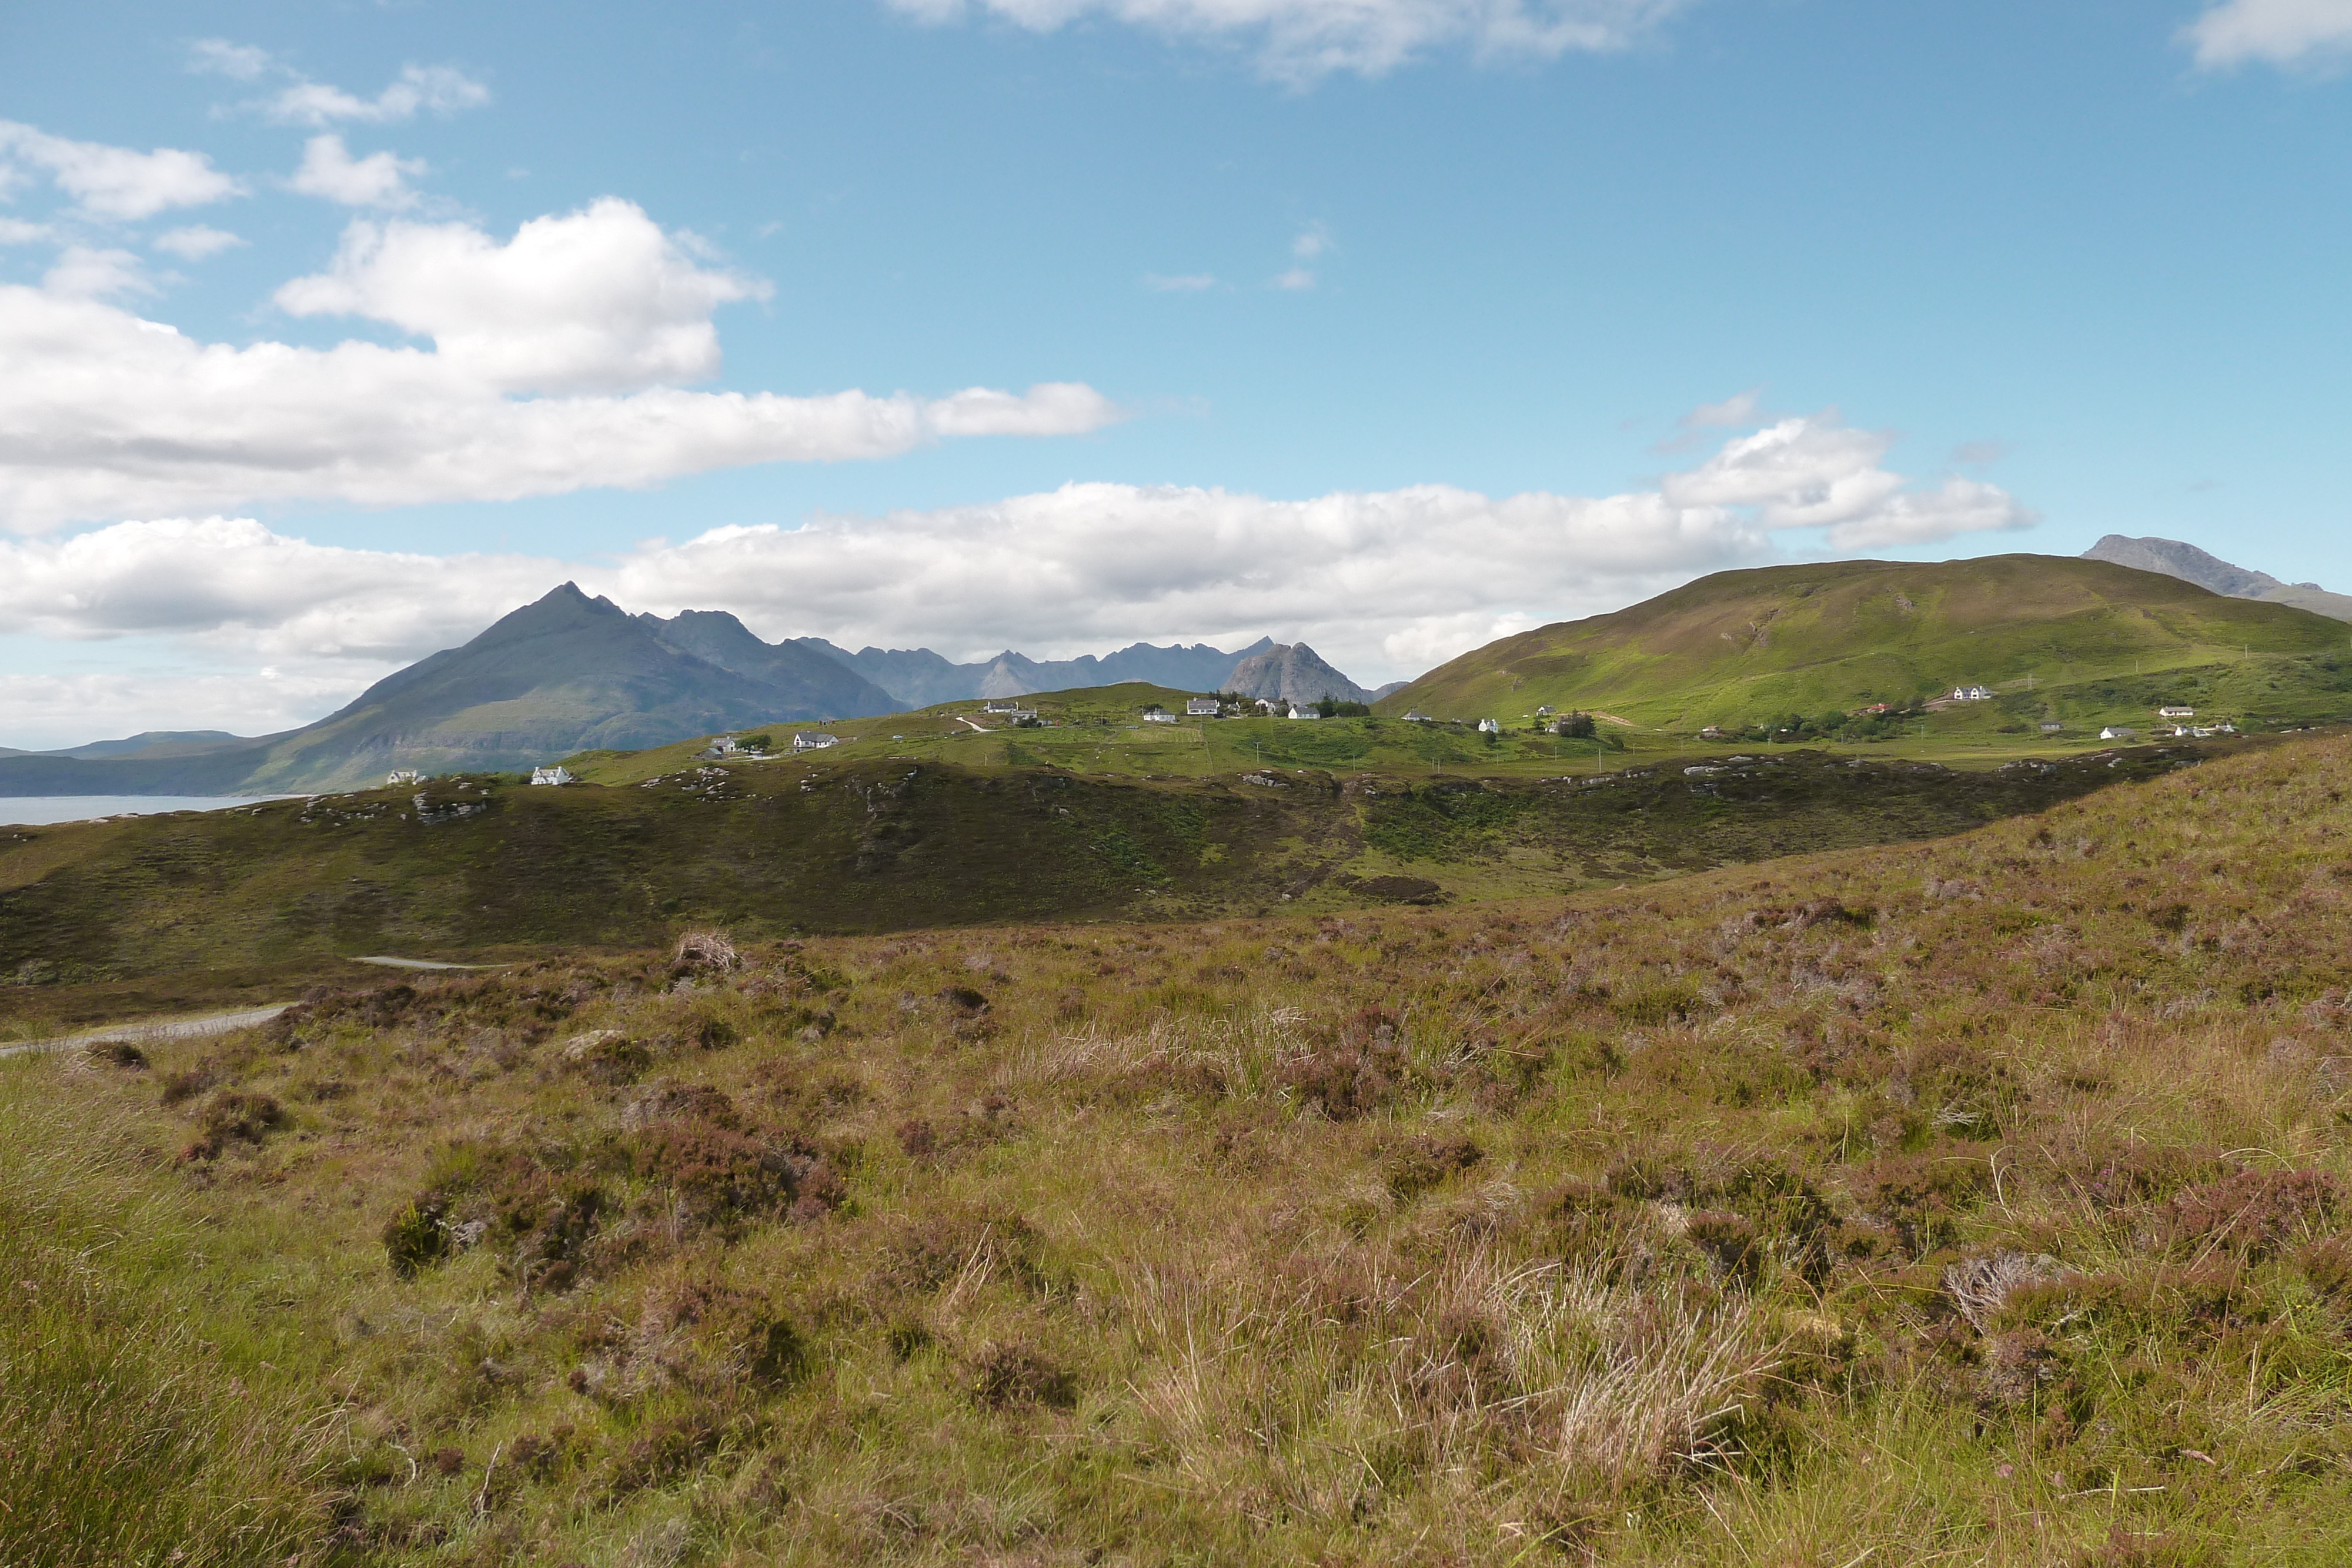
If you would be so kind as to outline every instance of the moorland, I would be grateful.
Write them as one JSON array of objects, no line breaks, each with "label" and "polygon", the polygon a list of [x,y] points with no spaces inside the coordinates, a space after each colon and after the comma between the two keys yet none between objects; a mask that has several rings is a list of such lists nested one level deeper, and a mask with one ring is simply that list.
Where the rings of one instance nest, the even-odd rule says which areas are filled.
[{"label": "moorland", "polygon": [[[550,941],[503,969],[442,978],[334,980],[257,1030],[0,1061],[0,1558],[28,1564],[990,1563],[2324,1564],[2352,1553],[2352,809],[2343,787],[2352,740],[2325,736],[2256,745],[1925,842],[1848,848],[1542,896],[1080,923],[1001,914],[960,928],[802,935],[694,927],[632,949]],[[452,833],[595,797],[667,799],[626,786],[521,795],[432,831]],[[346,818],[231,823],[361,848],[394,828],[342,802]],[[45,835],[62,863],[104,848]]]}]

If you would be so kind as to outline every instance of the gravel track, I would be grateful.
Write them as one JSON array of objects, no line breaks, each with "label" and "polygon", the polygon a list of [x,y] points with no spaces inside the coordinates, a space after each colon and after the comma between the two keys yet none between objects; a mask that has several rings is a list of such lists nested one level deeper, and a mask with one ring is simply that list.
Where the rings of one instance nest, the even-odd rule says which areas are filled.
[{"label": "gravel track", "polygon": [[68,1050],[97,1043],[118,1041],[137,1042],[209,1036],[254,1027],[279,1016],[291,1003],[280,1003],[199,1018],[159,1020],[117,1025],[68,1036],[0,1045],[0,1058]]}]

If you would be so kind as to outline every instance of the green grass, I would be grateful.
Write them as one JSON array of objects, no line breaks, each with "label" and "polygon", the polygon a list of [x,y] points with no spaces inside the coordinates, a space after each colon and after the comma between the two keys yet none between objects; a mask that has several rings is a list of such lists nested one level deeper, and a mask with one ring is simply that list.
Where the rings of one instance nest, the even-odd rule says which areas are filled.
[{"label": "green grass", "polygon": [[[207,1568],[307,1558],[330,1528],[325,1490],[331,1416],[312,1389],[288,1396],[261,1364],[266,1333],[207,1289],[205,1220],[173,1185],[154,1183],[135,1129],[56,1107],[52,1096],[82,1087],[45,1064],[0,1067],[0,1287],[7,1292],[0,1336],[0,1559],[17,1568],[97,1563]],[[79,1135],[59,1136],[61,1119]]]},{"label": "green grass", "polygon": [[[2352,1543],[2352,1089],[2342,1069],[2352,986],[2345,739],[2264,747],[1941,841],[1731,867],[1637,888],[1444,909],[1377,908],[1185,924],[1013,925],[609,955],[555,953],[509,972],[328,994],[264,1031],[159,1047],[145,1070],[47,1058],[0,1071],[1,1245],[86,1281],[49,1319],[0,1314],[0,1359],[38,1354],[60,1333],[170,1366],[191,1495],[246,1498],[286,1531],[247,1559],[333,1563],[1463,1563],[2333,1564]],[[103,1520],[117,1483],[97,1468],[48,1466],[37,1492],[59,1517]],[[47,1548],[0,1511],[0,1562]],[[1494,831],[1474,811],[1434,831]]]},{"label": "green grass", "polygon": [[2113,722],[2147,727],[2156,705],[2198,697],[2239,719],[2341,718],[2352,706],[2352,627],[2282,605],[2224,598],[2169,577],[2069,558],[2008,556],[1937,564],[1852,561],[1717,573],[1624,611],[1515,635],[1461,656],[1375,706],[1384,715],[1416,707],[1451,718],[1512,717],[1543,706],[1611,712],[1642,727],[1688,735],[1707,725],[1742,726],[1935,695],[1976,683],[1994,687],[2004,700],[1929,716],[1927,733],[1958,743],[1980,731],[2046,717],[2092,731]]}]

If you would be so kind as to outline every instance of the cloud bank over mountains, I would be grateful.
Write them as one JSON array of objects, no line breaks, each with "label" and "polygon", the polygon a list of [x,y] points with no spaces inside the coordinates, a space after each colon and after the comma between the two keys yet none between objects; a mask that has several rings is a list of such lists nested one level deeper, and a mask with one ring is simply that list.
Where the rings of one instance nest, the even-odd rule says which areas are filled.
[{"label": "cloud bank over mountains", "polygon": [[[1616,607],[1709,570],[1779,559],[1775,537],[1798,529],[1842,552],[2028,527],[2035,515],[1995,485],[1955,476],[1924,488],[1883,466],[1893,438],[1848,425],[1832,413],[1773,421],[1649,488],[1595,498],[1538,492],[1498,497],[1441,484],[1289,501],[1208,487],[1084,483],[982,505],[714,529],[684,542],[652,541],[609,561],[577,562],[521,554],[446,557],[323,546],[278,533],[256,520],[218,517],[126,522],[67,538],[0,543],[0,632],[73,639],[175,639],[214,659],[268,669],[277,688],[351,691],[404,663],[458,642],[567,577],[634,610],[729,609],[767,639],[815,634],[849,647],[929,645],[954,659],[985,658],[1008,646],[1046,659],[1146,641],[1305,640],[1361,680],[1409,675],[1504,633]],[[0,713],[30,711],[45,700],[22,681],[0,685]],[[233,710],[208,709],[205,722],[253,728]]]}]

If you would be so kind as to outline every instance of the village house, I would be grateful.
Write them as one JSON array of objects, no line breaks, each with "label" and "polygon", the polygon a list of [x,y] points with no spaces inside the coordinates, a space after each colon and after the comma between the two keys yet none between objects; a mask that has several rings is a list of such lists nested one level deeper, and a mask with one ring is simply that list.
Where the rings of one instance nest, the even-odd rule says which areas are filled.
[{"label": "village house", "polygon": [[2137,731],[2129,727],[2110,726],[2103,728],[2098,738],[2104,740],[2128,740],[2136,737]]},{"label": "village house", "polygon": [[1727,732],[1717,726],[1710,725],[1703,727],[1699,733],[1700,738],[1719,740],[1727,737]]},{"label": "village house", "polygon": [[1018,699],[1006,698],[1004,699],[990,699],[983,703],[982,713],[992,715],[1013,715],[1019,710]]},{"label": "village house", "polygon": [[839,744],[838,737],[829,733],[820,732],[794,732],[792,743],[793,751],[796,754],[807,751],[830,747]]},{"label": "village house", "polygon": [[420,771],[413,768],[394,769],[387,775],[386,783],[387,787],[418,784],[421,780]]},{"label": "village house", "polygon": [[1533,716],[1538,718],[1548,717],[1553,716],[1556,710],[1549,705],[1539,705]]},{"label": "village house", "polygon": [[1477,728],[1480,733],[1498,735],[1501,731],[1501,726],[1497,720],[1491,718],[1485,718],[1478,722]]},{"label": "village house", "polygon": [[738,741],[734,737],[723,736],[713,738],[706,749],[706,756],[723,757],[736,754],[740,749]]},{"label": "village house", "polygon": [[1990,700],[1995,695],[1990,689],[1980,685],[1975,685],[1955,688],[1950,695],[1952,701],[1973,702]]},{"label": "village house", "polygon": [[1187,700],[1186,716],[1209,717],[1218,716],[1221,711],[1220,705],[1214,697],[1195,697]]},{"label": "village house", "polygon": [[1179,722],[1178,716],[1156,706],[1145,710],[1142,716],[1145,723],[1174,725]]},{"label": "village house", "polygon": [[1294,705],[1288,710],[1287,717],[1293,720],[1318,720],[1323,716],[1315,707]]},{"label": "village house", "polygon": [[539,767],[534,768],[530,781],[532,786],[561,786],[575,781],[574,777],[560,765],[549,767]]},{"label": "village house", "polygon": [[2173,705],[2162,706],[2158,709],[2158,716],[2168,719],[2181,719],[2194,717],[2195,710],[2192,706]]},{"label": "village house", "polygon": [[1403,716],[1405,722],[1424,724],[1437,722],[1433,716],[1422,712],[1416,708],[1407,712]]}]

